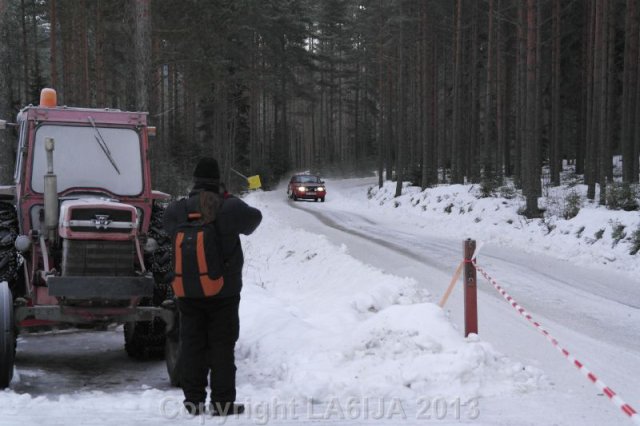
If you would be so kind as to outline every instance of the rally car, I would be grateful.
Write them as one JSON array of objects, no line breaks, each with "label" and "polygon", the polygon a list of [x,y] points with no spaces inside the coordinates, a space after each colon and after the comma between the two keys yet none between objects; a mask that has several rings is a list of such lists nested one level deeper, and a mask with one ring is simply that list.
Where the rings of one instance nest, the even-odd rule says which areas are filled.
[{"label": "rally car", "polygon": [[297,174],[292,176],[287,188],[287,194],[289,198],[295,201],[299,199],[311,199],[315,201],[319,201],[325,202],[326,192],[325,182],[321,180],[319,176],[304,174]]}]

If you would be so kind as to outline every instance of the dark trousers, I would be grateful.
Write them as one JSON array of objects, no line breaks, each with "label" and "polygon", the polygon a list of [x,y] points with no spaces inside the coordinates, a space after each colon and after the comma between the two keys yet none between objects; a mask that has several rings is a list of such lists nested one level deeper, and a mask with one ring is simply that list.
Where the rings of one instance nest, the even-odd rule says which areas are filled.
[{"label": "dark trousers", "polygon": [[212,298],[197,299],[183,298],[178,299],[178,306],[180,313],[180,346],[181,352],[179,364],[180,372],[180,381],[185,397],[185,401],[197,404],[206,402],[206,395],[207,377],[210,373],[211,403],[235,402],[236,396],[235,380],[236,370],[234,352],[236,342],[239,336],[239,317],[238,313],[240,298],[239,296],[218,299]]}]

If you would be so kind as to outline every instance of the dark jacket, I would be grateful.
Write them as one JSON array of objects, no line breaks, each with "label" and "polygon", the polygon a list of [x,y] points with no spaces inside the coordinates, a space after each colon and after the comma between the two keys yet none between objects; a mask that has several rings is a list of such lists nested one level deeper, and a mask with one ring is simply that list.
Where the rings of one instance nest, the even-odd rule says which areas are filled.
[{"label": "dark jacket", "polygon": [[[223,257],[225,263],[224,278],[224,285],[221,291],[213,298],[224,298],[239,295],[242,288],[242,271],[244,260],[239,234],[249,235],[257,228],[262,219],[262,214],[258,209],[251,207],[237,197],[225,195],[222,205],[216,213],[216,226],[220,233]],[[168,206],[164,214],[163,225],[166,232],[173,238],[177,230],[178,225],[187,221],[188,209],[192,209],[196,197],[203,189],[194,189],[187,198],[173,202]]]}]

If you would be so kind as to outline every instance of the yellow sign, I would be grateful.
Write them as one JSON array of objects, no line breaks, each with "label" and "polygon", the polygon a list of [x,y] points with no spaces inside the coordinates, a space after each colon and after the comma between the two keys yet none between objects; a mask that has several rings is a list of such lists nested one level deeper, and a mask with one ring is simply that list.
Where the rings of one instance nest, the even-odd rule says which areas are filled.
[{"label": "yellow sign", "polygon": [[261,182],[260,177],[259,175],[255,175],[247,178],[248,184],[250,190],[257,189],[261,188]]}]

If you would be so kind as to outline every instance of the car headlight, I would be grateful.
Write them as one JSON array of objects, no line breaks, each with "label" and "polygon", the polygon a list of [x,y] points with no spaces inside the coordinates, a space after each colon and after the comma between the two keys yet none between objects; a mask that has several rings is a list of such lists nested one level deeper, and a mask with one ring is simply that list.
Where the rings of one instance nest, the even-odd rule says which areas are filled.
[{"label": "car headlight", "polygon": [[306,187],[302,186],[298,187],[298,190],[302,192],[305,192],[306,191]]},{"label": "car headlight", "polygon": [[319,187],[318,186],[317,191],[321,192],[325,191],[325,188],[323,187]]}]

